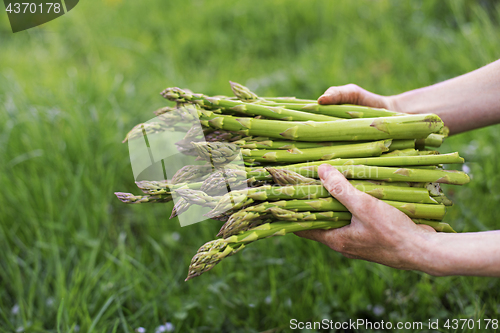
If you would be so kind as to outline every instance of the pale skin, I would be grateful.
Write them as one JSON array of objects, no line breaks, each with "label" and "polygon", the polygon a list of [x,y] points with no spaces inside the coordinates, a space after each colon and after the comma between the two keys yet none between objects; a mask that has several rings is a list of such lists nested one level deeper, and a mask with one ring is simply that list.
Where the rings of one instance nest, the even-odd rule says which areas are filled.
[{"label": "pale skin", "polygon": [[[320,178],[331,194],[349,209],[353,216],[350,225],[335,230],[312,230],[295,233],[299,236],[318,241],[349,258],[366,260],[405,270],[417,270],[436,276],[463,275],[500,277],[500,231],[477,232],[452,234],[446,233],[437,233],[429,226],[417,225],[402,212],[375,198],[352,187],[343,175],[332,166],[323,163],[318,170]],[[500,123],[500,59],[473,72],[427,87],[392,96],[383,96],[374,94],[354,85],[331,87],[317,100],[321,104],[354,104],[391,109],[395,111],[411,113],[434,113],[440,116],[453,135],[458,133]]]}]

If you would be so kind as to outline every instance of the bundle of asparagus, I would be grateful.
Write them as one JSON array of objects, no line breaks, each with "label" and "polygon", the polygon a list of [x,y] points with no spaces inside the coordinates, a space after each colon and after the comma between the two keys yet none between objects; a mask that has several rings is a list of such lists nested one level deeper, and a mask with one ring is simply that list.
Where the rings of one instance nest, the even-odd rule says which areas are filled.
[{"label": "bundle of asparagus", "polygon": [[[350,105],[319,105],[316,101],[299,99],[292,97],[259,97],[244,86],[230,82],[235,97],[218,96],[212,97],[176,88],[167,88],[162,93],[163,97],[178,104],[174,107],[166,107],[156,111],[157,119],[153,122],[137,125],[127,134],[125,141],[164,131],[186,130],[184,138],[176,143],[179,151],[206,161],[206,165],[185,165],[170,179],[151,180],[135,182],[145,195],[116,192],[117,198],[127,203],[167,202],[177,198],[171,217],[179,216],[194,204],[212,209],[205,216],[224,222],[217,239],[203,245],[192,259],[186,281],[208,271],[224,258],[234,254],[256,240],[303,230],[339,228],[350,223],[351,215],[343,205],[331,196],[321,184],[317,172],[319,165],[326,163],[334,166],[348,178],[354,187],[383,201],[405,213],[417,224],[426,224],[441,232],[454,232],[451,226],[442,222],[447,206],[453,205],[440,188],[441,184],[463,185],[469,182],[469,176],[462,172],[444,169],[443,164],[457,164],[465,162],[457,153],[441,154],[433,149],[440,146],[448,133],[440,118],[434,114],[410,115],[380,109]],[[199,119],[199,125],[186,128],[182,123]]]}]

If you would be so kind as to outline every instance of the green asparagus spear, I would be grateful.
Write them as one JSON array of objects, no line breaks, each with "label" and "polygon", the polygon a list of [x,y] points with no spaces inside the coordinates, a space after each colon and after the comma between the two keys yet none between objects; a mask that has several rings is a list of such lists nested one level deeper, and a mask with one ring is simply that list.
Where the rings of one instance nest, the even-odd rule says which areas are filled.
[{"label": "green asparagus spear", "polygon": [[199,114],[202,125],[225,130],[235,131],[248,136],[267,136],[275,138],[303,141],[321,142],[326,141],[370,141],[386,139],[407,139],[426,138],[429,134],[439,131],[444,125],[439,117],[431,114],[411,115],[397,117],[371,118],[317,122],[295,122],[249,118],[212,114],[206,111]]},{"label": "green asparagus spear", "polygon": [[194,94],[179,88],[168,88],[161,92],[162,96],[172,101],[183,103],[188,102],[196,104],[204,107],[213,108],[222,108],[239,113],[252,116],[263,116],[268,118],[291,121],[321,121],[319,122],[336,120],[337,118],[319,114],[315,114],[278,107],[269,107],[261,105],[236,101],[220,98],[211,97],[201,94]]},{"label": "green asparagus spear", "polygon": [[[307,177],[318,178],[317,169],[323,163],[333,165],[349,179],[360,179],[383,180],[391,182],[400,181],[406,182],[443,183],[461,185],[468,183],[470,179],[466,173],[454,170],[432,170],[403,168],[376,166],[345,164],[345,160],[333,160],[329,161],[306,163],[309,165],[302,165],[278,166],[277,169],[283,169],[293,171]],[[265,169],[254,168],[246,175],[258,179],[265,179],[269,178]],[[383,162],[388,157],[379,160]]]},{"label": "green asparagus spear", "polygon": [[115,194],[119,200],[120,200],[125,203],[139,204],[142,203],[150,203],[167,202],[172,201],[172,197],[170,194],[154,195],[145,195],[139,196],[129,193],[119,192],[115,192]]},{"label": "green asparagus spear", "polygon": [[350,221],[352,216],[349,212],[335,212],[331,211],[323,212],[316,212],[312,213],[309,211],[296,212],[292,210],[287,209],[272,204],[264,203],[257,205],[248,207],[242,210],[236,212],[231,215],[226,223],[222,227],[216,236],[226,238],[248,230],[259,225],[272,221],[312,221],[316,220],[335,221]]},{"label": "green asparagus spear", "polygon": [[[266,223],[253,228],[240,234],[231,236],[225,239],[217,239],[204,244],[197,252],[190,264],[186,281],[198,276],[211,269],[223,259],[240,251],[249,243],[262,239],[274,236],[280,236],[299,231],[317,229],[331,229],[343,227],[350,223],[349,221],[321,221],[284,222],[278,222]],[[437,223],[432,221],[416,220],[415,223],[427,224],[444,231],[453,232],[453,229],[444,223]]]},{"label": "green asparagus spear", "polygon": [[354,118],[370,118],[379,117],[402,116],[407,114],[386,110],[387,109],[373,108],[364,106],[344,104],[342,105],[320,105],[317,103],[302,104],[296,103],[280,103],[259,101],[258,103],[262,105],[280,107],[300,111],[331,116],[341,118],[353,119]]},{"label": "green asparagus spear", "polygon": [[185,183],[203,179],[213,170],[213,166],[209,165],[186,165],[177,171],[171,179],[171,183],[174,184]]},{"label": "green asparagus spear", "polygon": [[[234,209],[235,201],[239,206],[244,206],[256,201],[276,200],[287,199],[308,199],[329,197],[330,193],[321,185],[276,186],[265,185],[260,187],[245,190],[229,192],[223,196],[209,214],[215,216],[229,210]],[[364,184],[362,185],[354,185],[354,187],[379,199],[418,203],[438,204],[438,202],[430,196],[427,189],[419,188],[374,185]]]},{"label": "green asparagus spear", "polygon": [[246,244],[261,239],[303,230],[318,229],[328,229],[341,227],[347,225],[349,221],[313,221],[311,222],[280,222],[268,223],[261,225],[241,234],[232,236],[226,239],[218,239],[207,243],[201,247],[193,258],[190,265],[188,275],[186,281],[198,276],[211,269],[224,258],[234,254],[243,249]]},{"label": "green asparagus spear", "polygon": [[230,81],[233,92],[238,99],[245,102],[255,102],[261,105],[284,107],[290,109],[320,114],[325,114],[331,116],[343,118],[366,118],[381,117],[405,115],[404,113],[399,113],[383,109],[354,105],[319,105],[316,101],[312,100],[305,103],[299,104],[295,98],[290,104],[284,99],[278,100],[278,102],[264,98],[260,98],[246,87],[240,84]]},{"label": "green asparagus spear", "polygon": [[277,162],[281,163],[300,162],[318,160],[330,160],[334,158],[349,158],[373,156],[380,156],[383,152],[388,151],[388,148],[391,144],[391,140],[383,140],[366,143],[361,143],[345,145],[327,147],[303,149],[277,150],[264,150],[260,149],[254,150],[246,149],[242,149],[241,152],[245,161],[254,162]]},{"label": "green asparagus spear", "polygon": [[245,86],[242,85],[235,82],[229,81],[231,86],[231,88],[236,97],[241,101],[246,102],[254,102],[260,99],[259,98],[259,97],[249,89]]},{"label": "green asparagus spear", "polygon": [[[326,211],[316,212],[304,211],[298,212],[291,209],[285,209],[272,203],[265,202],[258,205],[248,207],[232,214],[227,221],[221,228],[217,236],[225,238],[235,235],[261,224],[276,220],[283,221],[301,221],[324,220],[332,221],[351,220],[352,215],[348,212],[347,213],[342,205],[342,211]],[[433,226],[438,231],[454,232],[449,225],[435,221],[420,219],[414,219],[418,224],[425,220],[425,224]],[[436,228],[441,224],[440,231]],[[293,201],[288,204],[293,207]]]},{"label": "green asparagus spear", "polygon": [[416,140],[415,146],[420,147],[418,148],[423,148],[427,146],[430,147],[440,147],[444,141],[445,135],[435,133],[431,133],[427,138],[421,139]]}]

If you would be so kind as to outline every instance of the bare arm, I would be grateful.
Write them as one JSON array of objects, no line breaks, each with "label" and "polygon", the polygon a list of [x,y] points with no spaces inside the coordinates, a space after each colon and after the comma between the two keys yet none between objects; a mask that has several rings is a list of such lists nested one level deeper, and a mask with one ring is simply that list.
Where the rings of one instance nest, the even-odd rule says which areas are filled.
[{"label": "bare arm", "polygon": [[405,214],[381,201],[356,189],[347,181],[343,175],[330,165],[324,164],[317,170],[324,185],[334,197],[347,207],[353,216],[350,225],[339,229],[329,230],[313,230],[297,233],[297,235],[324,243],[334,250],[339,252],[349,258],[362,259],[375,262],[399,269],[418,270],[437,276],[456,275],[492,276],[500,277],[500,231],[456,234],[437,233],[431,228],[427,226],[414,224]]},{"label": "bare arm", "polygon": [[488,65],[474,71],[452,79],[430,86],[406,92],[399,95],[389,96],[382,96],[371,93],[355,85],[349,85],[329,88],[318,100],[320,104],[338,104],[347,103],[386,108],[400,112],[415,113],[436,113],[450,129],[451,135],[474,129],[500,123],[500,59]]}]

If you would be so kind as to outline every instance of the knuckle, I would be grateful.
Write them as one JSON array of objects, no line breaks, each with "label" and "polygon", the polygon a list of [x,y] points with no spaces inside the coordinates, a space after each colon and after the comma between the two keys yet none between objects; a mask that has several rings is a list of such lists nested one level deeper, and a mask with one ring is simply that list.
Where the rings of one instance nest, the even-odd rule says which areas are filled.
[{"label": "knuckle", "polygon": [[346,85],[345,86],[345,87],[351,90],[357,90],[361,88],[358,85],[351,83]]},{"label": "knuckle", "polygon": [[333,195],[342,195],[346,190],[346,186],[340,181],[336,179],[328,179],[326,183],[326,186],[329,192]]},{"label": "knuckle", "polygon": [[338,91],[338,87],[336,86],[332,86],[330,87],[326,90],[326,94],[333,94],[337,92]]},{"label": "knuckle", "polygon": [[363,196],[363,204],[364,208],[363,211],[369,214],[371,214],[375,213],[378,209],[378,204],[377,200],[369,196]]},{"label": "knuckle", "polygon": [[344,102],[344,103],[348,103],[357,104],[360,95],[362,91],[360,87],[355,84],[350,83],[344,86],[340,93]]}]

